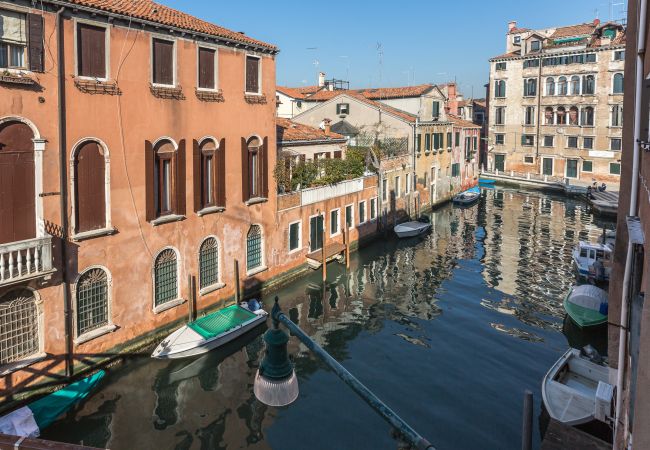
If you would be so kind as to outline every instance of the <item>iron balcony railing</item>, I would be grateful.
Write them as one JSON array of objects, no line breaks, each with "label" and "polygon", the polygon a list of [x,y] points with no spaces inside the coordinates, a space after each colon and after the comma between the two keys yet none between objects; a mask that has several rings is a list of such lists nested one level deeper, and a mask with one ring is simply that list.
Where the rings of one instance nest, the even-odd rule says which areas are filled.
[{"label": "iron balcony railing", "polygon": [[52,259],[52,239],[50,235],[46,237],[38,238],[4,244],[0,244],[0,286],[11,285],[26,280],[32,279],[51,274],[54,271]]}]

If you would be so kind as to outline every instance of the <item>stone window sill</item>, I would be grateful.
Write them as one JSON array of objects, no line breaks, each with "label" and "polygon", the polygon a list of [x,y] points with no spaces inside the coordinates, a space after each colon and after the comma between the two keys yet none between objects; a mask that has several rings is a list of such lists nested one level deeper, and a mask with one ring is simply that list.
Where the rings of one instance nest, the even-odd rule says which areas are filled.
[{"label": "stone window sill", "polygon": [[182,298],[177,298],[179,299],[172,300],[165,303],[161,305],[154,307],[153,312],[156,314],[158,314],[165,311],[173,308],[182,304],[186,302],[186,300]]},{"label": "stone window sill", "polygon": [[246,276],[249,277],[265,271],[269,269],[268,268],[267,266],[262,266],[257,268],[256,268],[246,272]]},{"label": "stone window sill", "polygon": [[269,200],[266,198],[260,197],[256,197],[250,199],[245,202],[246,205],[249,206],[253,205],[267,202]]},{"label": "stone window sill", "polygon": [[207,207],[200,210],[197,213],[198,216],[202,216],[210,214],[224,212],[226,208],[224,207],[219,206],[215,206],[213,207]]},{"label": "stone window sill", "polygon": [[225,283],[217,283],[212,285],[211,285],[204,288],[200,289],[199,294],[202,296],[206,295],[213,292],[223,288],[225,287]]},{"label": "stone window sill", "polygon": [[86,333],[74,339],[74,344],[79,345],[97,338],[106,334],[114,332],[117,328],[117,326],[113,324],[109,324],[99,328]]},{"label": "stone window sill", "polygon": [[0,376],[5,376],[9,374],[17,371],[41,361],[43,361],[47,356],[46,352],[41,352],[29,358],[9,364],[0,367]]},{"label": "stone window sill", "polygon": [[168,215],[162,216],[156,219],[151,222],[153,226],[156,226],[168,223],[184,220],[186,217],[183,215],[170,214]]},{"label": "stone window sill", "polygon": [[72,240],[76,242],[103,236],[107,236],[115,234],[117,230],[112,227],[108,227],[110,228],[106,228],[78,233],[73,235]]}]

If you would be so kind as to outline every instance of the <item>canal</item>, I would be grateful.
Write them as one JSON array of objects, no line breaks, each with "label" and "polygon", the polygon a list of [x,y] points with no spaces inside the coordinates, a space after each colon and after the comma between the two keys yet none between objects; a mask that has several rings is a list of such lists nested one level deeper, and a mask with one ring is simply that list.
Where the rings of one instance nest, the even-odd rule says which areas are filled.
[{"label": "canal", "polygon": [[[606,349],[604,328],[585,336],[565,322],[562,299],[575,280],[570,251],[578,240],[595,240],[610,223],[596,222],[583,202],[539,193],[497,189],[484,191],[479,205],[467,210],[446,206],[432,213],[433,232],[426,237],[407,240],[381,239],[353,254],[349,272],[342,265],[331,264],[324,289],[317,271],[264,298],[268,309],[276,293],[286,314],[439,449],[519,449],[523,390],[532,389],[535,399],[535,447],[539,447],[538,415],[541,409],[541,380],[547,370],[570,345],[578,347],[590,341],[603,353]],[[102,388],[78,409],[45,431],[43,438],[119,450],[132,449],[395,449],[388,426],[328,369],[294,338],[289,342],[300,383],[300,397],[287,408],[269,408],[254,400],[252,384],[263,350],[260,330],[201,358],[169,362],[151,360],[145,353],[112,370]]]}]

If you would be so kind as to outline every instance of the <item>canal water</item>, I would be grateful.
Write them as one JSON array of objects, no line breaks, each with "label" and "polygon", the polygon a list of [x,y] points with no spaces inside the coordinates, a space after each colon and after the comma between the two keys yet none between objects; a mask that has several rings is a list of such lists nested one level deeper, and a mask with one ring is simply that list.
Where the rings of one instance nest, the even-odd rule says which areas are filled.
[{"label": "canal water", "polygon": [[[613,223],[597,223],[583,202],[531,192],[498,189],[484,190],[479,205],[467,210],[446,206],[432,213],[433,232],[426,237],[400,240],[388,236],[352,255],[350,271],[331,263],[325,288],[320,282],[321,272],[313,272],[263,299],[269,309],[274,295],[279,295],[283,309],[292,319],[438,449],[519,449],[523,395],[528,388],[535,396],[535,447],[539,447],[538,416],[541,410],[541,380],[547,370],[570,345],[578,347],[590,342],[602,352],[606,351],[604,328],[585,336],[565,321],[562,299],[575,280],[570,254],[577,240],[596,240],[605,224],[611,230]],[[225,347],[198,358],[169,362],[151,360],[146,354],[135,356],[111,372],[100,390],[79,408],[44,432],[44,438],[117,450],[172,449],[396,449],[388,426],[344,384],[293,337],[289,342],[300,384],[300,397],[289,408],[268,408],[255,400],[252,387],[256,370],[264,352],[260,329]]]}]

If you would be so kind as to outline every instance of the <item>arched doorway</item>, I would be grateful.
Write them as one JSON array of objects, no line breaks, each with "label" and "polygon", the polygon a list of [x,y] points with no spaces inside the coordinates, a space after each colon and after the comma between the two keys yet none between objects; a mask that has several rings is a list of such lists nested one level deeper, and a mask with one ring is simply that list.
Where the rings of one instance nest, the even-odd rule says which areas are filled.
[{"label": "arched doorway", "polygon": [[35,171],[33,133],[30,127],[22,122],[12,121],[0,124],[0,244],[36,238],[35,185]]}]

